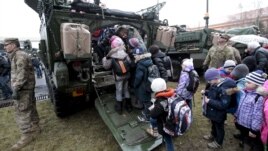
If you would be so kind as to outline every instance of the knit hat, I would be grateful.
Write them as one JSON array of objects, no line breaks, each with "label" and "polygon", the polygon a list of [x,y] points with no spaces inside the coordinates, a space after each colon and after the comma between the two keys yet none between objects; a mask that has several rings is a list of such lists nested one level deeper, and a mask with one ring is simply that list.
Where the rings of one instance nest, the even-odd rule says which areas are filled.
[{"label": "knit hat", "polygon": [[206,81],[211,81],[212,80],[219,79],[220,78],[220,74],[218,70],[215,68],[211,68],[207,70],[204,75]]},{"label": "knit hat", "polygon": [[111,47],[112,49],[117,47],[125,45],[124,44],[124,43],[120,37],[116,36],[112,36],[110,40],[111,42]]},{"label": "knit hat", "polygon": [[259,86],[263,85],[265,81],[267,76],[263,71],[259,70],[252,72],[247,75],[245,79],[246,81],[251,82]]},{"label": "knit hat", "polygon": [[131,47],[136,48],[140,46],[139,41],[137,38],[131,38],[130,40],[129,38],[129,43]]},{"label": "knit hat", "polygon": [[184,65],[188,67],[189,66],[193,66],[193,59],[191,58],[189,59],[184,59],[182,65]]},{"label": "knit hat", "polygon": [[233,77],[238,80],[239,79],[244,78],[249,72],[249,71],[248,67],[244,64],[240,64],[238,65],[232,70],[231,75]]},{"label": "knit hat", "polygon": [[249,56],[245,57],[242,61],[242,63],[246,65],[248,67],[249,71],[250,72],[255,71],[255,70],[257,66],[256,60],[254,56]]},{"label": "knit hat", "polygon": [[165,80],[161,78],[157,78],[153,80],[151,84],[151,88],[153,92],[160,92],[166,90],[167,88]]},{"label": "knit hat", "polygon": [[235,61],[231,60],[226,60],[223,67],[226,68],[233,67],[237,66],[236,65]]}]

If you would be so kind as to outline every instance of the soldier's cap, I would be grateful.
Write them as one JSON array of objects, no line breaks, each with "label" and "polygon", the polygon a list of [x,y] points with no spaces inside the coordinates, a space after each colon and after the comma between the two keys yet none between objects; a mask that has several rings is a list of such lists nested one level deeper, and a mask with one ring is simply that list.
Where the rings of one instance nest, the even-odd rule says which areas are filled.
[{"label": "soldier's cap", "polygon": [[4,43],[11,42],[19,42],[19,39],[17,38],[5,38],[4,41]]},{"label": "soldier's cap", "polygon": [[220,34],[220,37],[228,41],[231,37],[229,35],[225,34]]}]

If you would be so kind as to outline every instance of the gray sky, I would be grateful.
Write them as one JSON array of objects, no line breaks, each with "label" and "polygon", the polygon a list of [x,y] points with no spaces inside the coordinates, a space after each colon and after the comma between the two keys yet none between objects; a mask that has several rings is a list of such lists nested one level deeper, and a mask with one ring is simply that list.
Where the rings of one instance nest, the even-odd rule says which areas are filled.
[{"label": "gray sky", "polygon": [[[38,15],[25,4],[24,5],[24,0],[0,0],[0,37],[16,37],[39,38],[39,31],[40,21]],[[203,26],[205,22],[203,18],[206,11],[206,0],[166,0],[166,4],[160,12],[160,19],[168,19],[170,25],[178,25],[185,24],[191,27]],[[209,23],[212,24],[221,22],[221,20],[225,20],[227,15],[238,13],[244,11],[268,6],[268,0],[209,0],[209,14],[210,18]],[[102,0],[101,1],[106,4],[108,8],[121,9],[127,11],[133,11],[135,12],[139,10],[156,4],[157,0]],[[163,2],[164,0],[158,0],[160,2]],[[238,6],[242,3],[241,7]]]}]

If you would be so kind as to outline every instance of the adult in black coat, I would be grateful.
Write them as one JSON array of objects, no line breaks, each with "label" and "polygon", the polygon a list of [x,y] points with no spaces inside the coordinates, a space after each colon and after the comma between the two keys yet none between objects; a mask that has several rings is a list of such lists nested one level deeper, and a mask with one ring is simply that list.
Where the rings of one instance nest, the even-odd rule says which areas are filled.
[{"label": "adult in black coat", "polygon": [[164,61],[164,57],[167,56],[162,52],[161,51],[157,45],[153,45],[149,47],[149,50],[152,55],[152,59],[154,64],[158,67],[160,75],[160,77],[164,79],[166,81],[168,80],[168,76],[167,71],[165,67]]}]

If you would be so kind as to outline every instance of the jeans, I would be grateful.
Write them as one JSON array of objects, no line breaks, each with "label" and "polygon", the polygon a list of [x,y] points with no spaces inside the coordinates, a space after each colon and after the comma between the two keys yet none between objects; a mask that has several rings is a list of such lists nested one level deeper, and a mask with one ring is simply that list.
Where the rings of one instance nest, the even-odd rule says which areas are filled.
[{"label": "jeans", "polygon": [[4,96],[4,99],[7,99],[11,97],[12,93],[12,91],[8,83],[9,83],[10,80],[9,75],[5,75],[7,76],[0,76],[0,89],[1,89]]},{"label": "jeans", "polygon": [[174,147],[173,143],[172,136],[169,135],[165,133],[163,135],[163,139],[165,143],[166,149],[166,151],[174,151]]},{"label": "jeans", "polygon": [[156,128],[157,128],[157,119],[150,117],[150,123],[153,129]]}]

